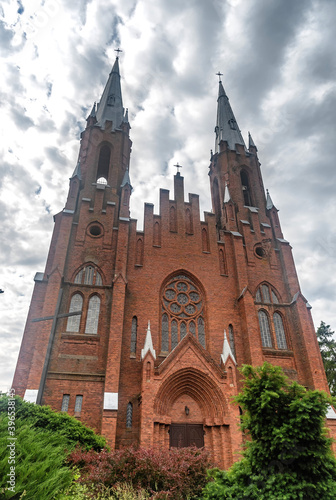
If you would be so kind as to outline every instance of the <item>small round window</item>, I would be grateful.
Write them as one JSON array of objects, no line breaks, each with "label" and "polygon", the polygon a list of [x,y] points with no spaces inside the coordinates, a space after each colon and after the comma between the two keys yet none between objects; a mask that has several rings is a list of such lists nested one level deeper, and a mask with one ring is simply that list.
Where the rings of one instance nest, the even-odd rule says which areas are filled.
[{"label": "small round window", "polygon": [[261,246],[257,246],[255,249],[255,253],[257,257],[262,258],[263,258],[267,255],[266,254],[264,250]]},{"label": "small round window", "polygon": [[89,235],[93,237],[98,237],[102,235],[102,228],[100,225],[96,224],[93,224],[89,226],[88,231]]}]

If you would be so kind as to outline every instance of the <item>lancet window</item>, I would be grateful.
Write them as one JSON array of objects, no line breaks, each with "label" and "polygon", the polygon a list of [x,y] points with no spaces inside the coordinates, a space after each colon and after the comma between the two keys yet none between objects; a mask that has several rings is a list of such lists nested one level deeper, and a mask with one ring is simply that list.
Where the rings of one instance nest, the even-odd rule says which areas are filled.
[{"label": "lancet window", "polygon": [[187,276],[182,274],[172,278],[166,285],[163,291],[161,306],[161,349],[162,353],[167,353],[176,347],[179,342],[190,332],[200,343],[205,349],[206,341],[206,331],[204,309],[204,300],[203,295],[198,286]]},{"label": "lancet window", "polygon": [[[81,294],[77,293],[72,296],[69,309],[69,313],[73,313],[78,311],[82,311],[83,303],[83,298]],[[80,314],[77,315],[69,316],[67,322],[67,326],[66,331],[69,332],[79,332],[81,316]]]},{"label": "lancet window", "polygon": [[97,334],[98,328],[98,324],[100,308],[100,299],[97,295],[93,295],[89,300],[88,310],[86,322],[85,333],[92,334]]}]

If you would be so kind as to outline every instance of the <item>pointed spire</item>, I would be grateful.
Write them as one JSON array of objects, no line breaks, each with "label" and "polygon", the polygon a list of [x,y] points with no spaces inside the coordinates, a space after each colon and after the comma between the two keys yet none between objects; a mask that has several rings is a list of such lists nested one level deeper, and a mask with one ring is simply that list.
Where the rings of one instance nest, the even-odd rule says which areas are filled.
[{"label": "pointed spire", "polygon": [[113,122],[113,130],[121,126],[124,116],[124,112],[121,89],[118,56],[116,59],[104,90],[96,112],[97,125],[104,127],[107,120]]},{"label": "pointed spire", "polygon": [[273,208],[274,207],[275,207],[269,193],[268,189],[266,190],[267,192],[266,205],[266,209],[269,210]]},{"label": "pointed spire", "polygon": [[237,363],[233,354],[229,343],[227,339],[226,332],[226,330],[224,330],[224,336],[223,351],[221,355],[221,359],[224,365],[225,365],[226,362],[229,356],[231,356],[232,360],[236,366]]},{"label": "pointed spire", "polygon": [[121,188],[125,186],[127,183],[130,186],[131,190],[133,189],[131,183],[129,174],[129,170],[127,168],[126,170],[121,184]]},{"label": "pointed spire", "polygon": [[71,179],[77,176],[80,181],[82,179],[81,175],[80,160],[78,160],[77,164],[73,173]]},{"label": "pointed spire", "polygon": [[90,113],[89,117],[96,117],[96,111],[97,105],[96,107],[96,102],[94,102],[92,109]]},{"label": "pointed spire", "polygon": [[156,355],[153,345],[150,327],[150,321],[148,321],[148,325],[145,342],[144,347],[141,351],[141,360],[143,360],[149,350],[152,354],[154,359],[156,359]]},{"label": "pointed spire", "polygon": [[251,132],[248,132],[249,144],[249,149],[250,151],[251,147],[255,148],[257,152],[257,147],[256,147],[252,137],[250,133]]},{"label": "pointed spire", "polygon": [[229,194],[229,189],[227,183],[225,184],[224,197],[224,203],[228,203],[231,199],[230,192]]},{"label": "pointed spire", "polygon": [[219,152],[219,145],[222,140],[228,142],[228,147],[232,150],[236,150],[236,144],[240,144],[246,148],[243,138],[235,118],[227,96],[226,94],[221,80],[219,82],[219,87],[217,111],[217,120],[215,129],[216,137],[215,147],[216,146],[215,152]]},{"label": "pointed spire", "polygon": [[123,118],[123,123],[129,123],[128,114],[128,108],[126,108],[125,114]]}]

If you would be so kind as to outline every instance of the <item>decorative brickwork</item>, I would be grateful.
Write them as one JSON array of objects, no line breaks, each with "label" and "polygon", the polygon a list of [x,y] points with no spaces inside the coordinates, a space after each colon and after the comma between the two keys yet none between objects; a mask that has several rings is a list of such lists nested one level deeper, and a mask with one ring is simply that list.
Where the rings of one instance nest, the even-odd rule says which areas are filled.
[{"label": "decorative brickwork", "polygon": [[[301,294],[290,245],[283,237],[276,208],[266,201],[259,162],[255,146],[247,150],[236,124],[216,129],[216,153],[211,156],[209,175],[213,211],[200,218],[198,196],[190,193],[187,202],[184,197],[183,177],[178,172],[174,177],[174,192],[171,200],[167,190],[161,188],[159,213],[154,213],[153,204],[145,204],[144,231],[137,230],[137,221],[130,218],[129,204],[132,188],[129,177],[131,143],[127,116],[122,109],[115,110],[114,119],[125,116],[119,124],[103,119],[110,115],[99,107],[99,123],[93,110],[82,133],[78,164],[70,181],[69,194],[64,210],[55,216],[55,226],[43,279],[36,281],[13,384],[18,395],[38,393],[37,401],[68,412],[104,434],[113,448],[131,444],[167,448],[170,444],[170,429],[185,429],[186,437],[195,434],[194,439],[204,444],[219,465],[226,468],[238,459],[241,442],[239,409],[231,401],[240,388],[238,367],[245,363],[260,365],[266,360],[281,366],[290,377],[311,388],[328,390],[318,345],[307,301]],[[234,357],[222,357],[224,330],[228,333],[228,340]],[[116,63],[107,83],[118,89],[119,70]],[[229,106],[222,86],[218,106]],[[146,337],[149,348],[142,353]],[[204,181],[208,172],[204,164]]]}]

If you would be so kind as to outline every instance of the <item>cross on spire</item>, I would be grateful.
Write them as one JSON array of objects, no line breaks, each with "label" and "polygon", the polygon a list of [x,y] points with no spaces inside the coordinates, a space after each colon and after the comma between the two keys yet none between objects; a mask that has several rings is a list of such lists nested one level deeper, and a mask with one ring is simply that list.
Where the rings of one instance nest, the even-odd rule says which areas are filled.
[{"label": "cross on spire", "polygon": [[221,82],[221,76],[223,75],[220,71],[217,73],[216,74],[219,78],[219,82]]},{"label": "cross on spire", "polygon": [[116,52],[117,52],[117,56],[119,59],[119,53],[122,52],[124,52],[120,49],[118,48],[113,50]]},{"label": "cross on spire", "polygon": [[184,167],[180,166],[178,162],[177,163],[177,164],[173,166],[177,168],[177,174],[180,174],[179,169]]}]

